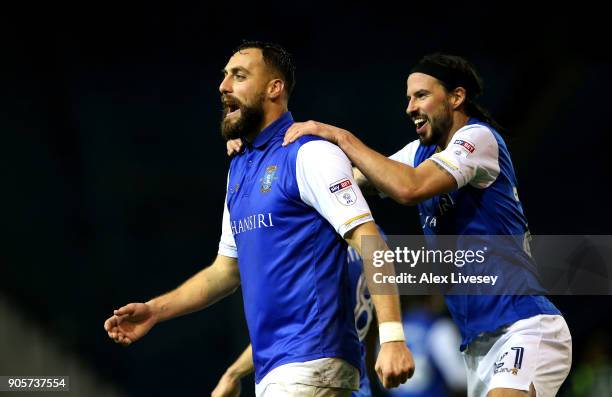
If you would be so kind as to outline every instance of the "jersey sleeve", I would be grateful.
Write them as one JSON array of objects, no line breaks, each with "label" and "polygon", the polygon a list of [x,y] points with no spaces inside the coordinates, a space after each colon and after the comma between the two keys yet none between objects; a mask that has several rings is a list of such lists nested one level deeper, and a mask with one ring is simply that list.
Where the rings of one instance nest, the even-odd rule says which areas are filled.
[{"label": "jersey sleeve", "polygon": [[[229,211],[227,205],[227,191],[226,196],[224,202],[224,209],[222,223],[222,232],[219,244],[218,254],[222,255],[227,257],[238,258],[237,248],[231,227],[230,216]],[[229,180],[229,173],[228,175],[228,182]]]},{"label": "jersey sleeve", "polygon": [[343,237],[348,232],[359,225],[373,220],[369,207],[353,178],[352,168],[349,160],[339,147],[321,139],[307,142],[300,147],[296,159],[296,178],[301,200],[308,205],[316,209],[336,230]]},{"label": "jersey sleeve", "polygon": [[414,163],[415,155],[420,143],[419,140],[414,140],[394,154],[388,157],[389,159],[403,163],[408,165],[414,168]]},{"label": "jersey sleeve", "polygon": [[499,159],[499,149],[497,141],[491,130],[481,125],[470,125],[461,129],[455,133],[446,149],[433,155],[429,158],[444,169],[454,177],[459,188],[468,184],[481,189],[488,187],[496,180],[500,172]]}]

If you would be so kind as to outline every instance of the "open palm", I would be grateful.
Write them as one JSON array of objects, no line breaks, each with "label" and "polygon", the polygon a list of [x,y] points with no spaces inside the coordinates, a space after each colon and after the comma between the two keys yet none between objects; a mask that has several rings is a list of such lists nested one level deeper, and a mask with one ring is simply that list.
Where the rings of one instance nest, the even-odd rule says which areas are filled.
[{"label": "open palm", "polygon": [[147,334],[152,327],[156,324],[156,319],[153,312],[150,307],[144,303],[131,303],[114,311],[113,315],[104,322],[104,327],[110,338],[116,342],[126,346],[136,341]]}]

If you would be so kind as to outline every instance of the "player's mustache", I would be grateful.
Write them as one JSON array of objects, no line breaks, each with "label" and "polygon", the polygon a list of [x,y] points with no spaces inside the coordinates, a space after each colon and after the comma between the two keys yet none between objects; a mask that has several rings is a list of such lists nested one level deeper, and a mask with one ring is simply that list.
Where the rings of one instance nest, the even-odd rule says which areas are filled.
[{"label": "player's mustache", "polygon": [[222,95],[221,98],[221,102],[224,107],[230,106],[239,107],[243,107],[243,103],[241,101],[234,97],[227,95]]},{"label": "player's mustache", "polygon": [[427,114],[418,112],[419,111],[415,111],[415,112],[410,113],[410,115],[409,115],[412,120],[419,118],[421,118],[428,119],[428,118]]}]

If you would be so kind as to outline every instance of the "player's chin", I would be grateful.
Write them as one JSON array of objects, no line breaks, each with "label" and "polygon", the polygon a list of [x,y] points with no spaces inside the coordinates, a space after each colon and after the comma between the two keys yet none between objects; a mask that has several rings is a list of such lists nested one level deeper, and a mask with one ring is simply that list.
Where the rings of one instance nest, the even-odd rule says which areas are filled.
[{"label": "player's chin", "polygon": [[430,133],[427,131],[419,135],[419,139],[422,145],[427,146],[431,145],[433,142],[431,133]]}]

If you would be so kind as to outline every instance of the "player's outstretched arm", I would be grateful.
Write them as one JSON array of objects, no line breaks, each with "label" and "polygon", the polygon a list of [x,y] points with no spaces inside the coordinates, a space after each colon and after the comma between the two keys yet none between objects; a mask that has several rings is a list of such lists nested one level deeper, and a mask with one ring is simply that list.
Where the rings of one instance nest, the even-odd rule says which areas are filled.
[{"label": "player's outstretched arm", "polygon": [[105,321],[104,327],[111,339],[123,345],[128,345],[145,336],[153,326],[162,321],[199,310],[212,304],[236,290],[240,283],[240,278],[237,263],[237,259],[218,255],[212,265],[204,269],[192,277],[176,289],[144,303],[131,303],[115,310],[112,316]]},{"label": "player's outstretched arm", "polygon": [[410,166],[388,158],[368,147],[349,131],[330,125],[314,121],[295,123],[288,129],[284,138],[284,144],[288,144],[293,142],[302,135],[317,135],[339,146],[351,161],[354,166],[359,169],[365,178],[377,189],[401,204],[408,205],[414,205],[428,198],[454,190],[458,187],[454,178],[431,162],[426,161],[416,168]]},{"label": "player's outstretched arm", "polygon": [[375,294],[376,289],[373,284],[372,265],[366,265],[367,261],[362,250],[362,237],[370,235],[377,249],[386,250],[388,249],[378,230],[373,222],[367,222],[356,227],[345,235],[346,241],[364,257],[364,273],[376,311],[376,315],[378,320],[381,348],[375,365],[376,371],[384,387],[389,388],[398,386],[412,376],[415,368],[413,357],[405,342],[401,320],[400,302],[397,294]]},{"label": "player's outstretched arm", "polygon": [[227,369],[212,392],[211,397],[236,397],[240,395],[241,390],[241,386],[240,382],[242,378],[253,372],[254,366],[252,355],[252,347],[250,344],[233,364]]}]

